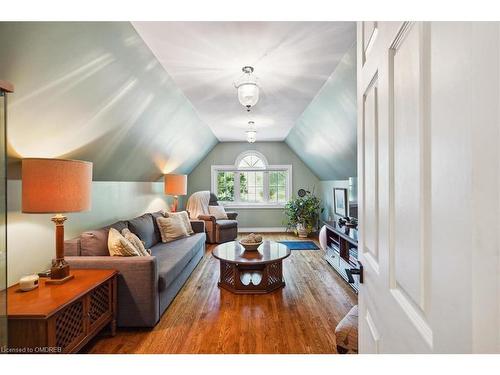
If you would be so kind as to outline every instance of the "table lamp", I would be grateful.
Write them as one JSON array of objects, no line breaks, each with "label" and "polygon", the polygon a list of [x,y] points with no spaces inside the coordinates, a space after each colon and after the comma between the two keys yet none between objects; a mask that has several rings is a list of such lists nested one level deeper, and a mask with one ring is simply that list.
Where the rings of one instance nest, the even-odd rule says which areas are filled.
[{"label": "table lamp", "polygon": [[178,195],[187,195],[187,175],[167,174],[164,177],[164,189],[166,195],[174,196],[174,200],[171,208],[171,212],[176,212],[178,205]]},{"label": "table lamp", "polygon": [[62,213],[85,211],[90,209],[91,201],[92,163],[84,161],[72,160],[37,158],[27,158],[22,160],[22,213],[52,213],[56,215],[52,219],[56,227],[56,258],[52,260],[51,275],[46,284],[61,284],[72,279],[69,265],[64,259],[64,222],[67,218]]}]

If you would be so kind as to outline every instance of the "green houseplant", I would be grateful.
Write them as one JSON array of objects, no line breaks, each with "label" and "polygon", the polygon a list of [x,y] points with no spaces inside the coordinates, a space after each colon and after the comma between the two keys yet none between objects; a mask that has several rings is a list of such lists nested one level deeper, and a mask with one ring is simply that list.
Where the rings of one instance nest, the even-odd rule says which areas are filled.
[{"label": "green houseplant", "polygon": [[308,192],[302,197],[298,197],[290,200],[285,206],[286,225],[288,230],[293,229],[301,237],[307,237],[313,230],[317,222],[319,214],[322,211],[320,199],[312,193]]}]

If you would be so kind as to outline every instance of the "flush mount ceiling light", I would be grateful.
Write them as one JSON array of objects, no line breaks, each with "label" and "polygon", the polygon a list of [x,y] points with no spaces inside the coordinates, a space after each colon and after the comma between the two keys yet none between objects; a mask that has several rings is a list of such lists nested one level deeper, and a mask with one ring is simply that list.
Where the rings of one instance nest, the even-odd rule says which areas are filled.
[{"label": "flush mount ceiling light", "polygon": [[256,134],[257,132],[254,127],[254,122],[252,121],[250,121],[248,122],[249,128],[250,129],[246,131],[247,139],[248,143],[254,143],[256,140]]},{"label": "flush mount ceiling light", "polygon": [[255,106],[259,99],[259,87],[257,83],[257,79],[253,72],[254,72],[254,68],[250,66],[246,66],[242,68],[243,74],[240,78],[235,84],[238,92],[238,98],[240,103],[247,108],[247,111],[250,111],[251,107]]}]

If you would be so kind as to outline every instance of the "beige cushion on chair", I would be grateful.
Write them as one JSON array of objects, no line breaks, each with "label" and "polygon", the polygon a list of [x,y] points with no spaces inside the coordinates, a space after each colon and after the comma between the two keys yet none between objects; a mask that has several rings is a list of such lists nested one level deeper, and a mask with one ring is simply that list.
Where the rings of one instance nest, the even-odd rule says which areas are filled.
[{"label": "beige cushion on chair", "polygon": [[131,232],[128,228],[124,228],[121,233],[136,249],[138,252],[140,256],[149,256],[150,254],[145,248],[144,244],[140,239],[138,236]]},{"label": "beige cushion on chair", "polygon": [[160,217],[157,218],[158,227],[159,227],[163,243],[170,242],[183,237],[189,236],[188,231],[183,221],[182,217],[177,215],[178,216]]},{"label": "beige cushion on chair", "polygon": [[209,211],[210,215],[214,216],[216,220],[226,220],[229,218],[228,217],[223,206],[208,206]]},{"label": "beige cushion on chair", "polygon": [[165,210],[164,215],[166,217],[177,217],[177,216],[181,218],[184,225],[189,235],[193,234],[194,232],[192,228],[190,220],[187,211],[175,212],[166,212]]},{"label": "beige cushion on chair", "polygon": [[336,341],[337,347],[337,351],[342,354],[354,354],[358,353],[358,305],[354,305],[344,318],[340,321],[335,330]]},{"label": "beige cushion on chair", "polygon": [[128,240],[115,229],[110,227],[108,237],[108,251],[111,256],[138,256],[140,255],[132,243]]}]

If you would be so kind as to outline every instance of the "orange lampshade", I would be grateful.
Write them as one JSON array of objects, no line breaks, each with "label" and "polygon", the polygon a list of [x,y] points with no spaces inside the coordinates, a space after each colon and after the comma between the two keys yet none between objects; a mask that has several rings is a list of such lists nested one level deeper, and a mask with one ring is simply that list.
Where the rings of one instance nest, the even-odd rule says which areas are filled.
[{"label": "orange lampshade", "polygon": [[164,177],[164,189],[166,195],[187,195],[187,175],[166,174]]},{"label": "orange lampshade", "polygon": [[84,161],[56,159],[34,158],[22,159],[22,211],[25,213],[59,213],[83,211],[89,210],[91,206],[92,163]]}]

